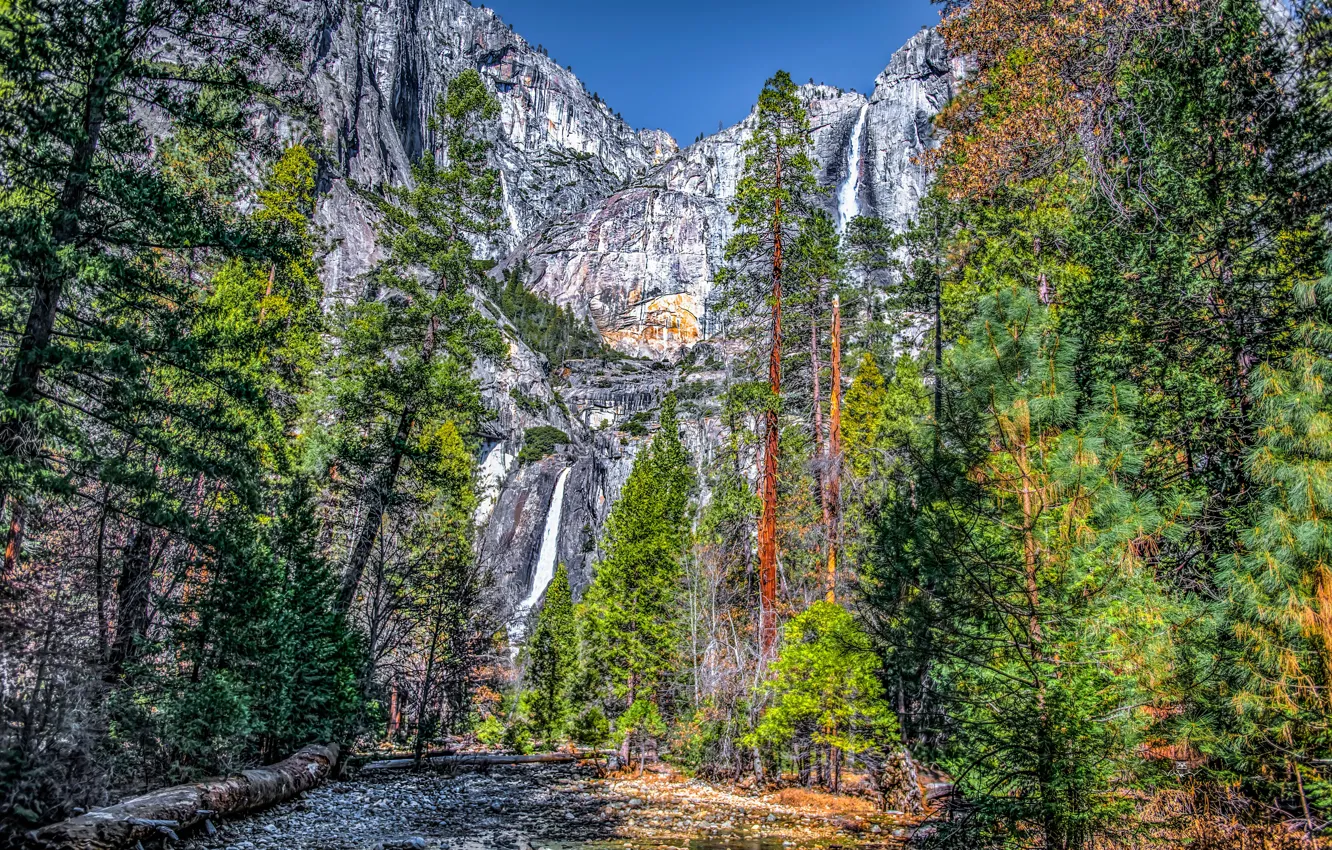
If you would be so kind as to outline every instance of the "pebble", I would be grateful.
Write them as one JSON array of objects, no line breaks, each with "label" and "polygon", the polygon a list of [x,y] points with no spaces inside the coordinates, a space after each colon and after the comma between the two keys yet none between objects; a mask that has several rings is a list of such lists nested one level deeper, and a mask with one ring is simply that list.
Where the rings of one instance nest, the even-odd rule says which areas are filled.
[{"label": "pebble", "polygon": [[[318,850],[355,847],[364,850],[422,850],[460,846],[491,850],[546,850],[547,842],[559,840],[561,847],[619,848],[622,841],[633,850],[671,850],[690,840],[712,834],[719,842],[761,842],[770,849],[816,846],[836,829],[830,818],[775,805],[742,790],[735,793],[694,780],[671,784],[660,780],[602,779],[566,766],[523,766],[484,773],[382,773],[330,784],[287,804],[226,824],[216,836],[205,836],[201,830],[175,846],[176,850]],[[519,836],[531,838],[526,847],[513,843]],[[860,829],[870,832],[873,825],[865,822]]]}]

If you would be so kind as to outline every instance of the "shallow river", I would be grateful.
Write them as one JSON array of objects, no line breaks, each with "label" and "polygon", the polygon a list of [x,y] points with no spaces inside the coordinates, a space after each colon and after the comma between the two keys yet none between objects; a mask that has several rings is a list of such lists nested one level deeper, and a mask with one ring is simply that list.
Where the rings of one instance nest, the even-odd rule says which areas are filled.
[{"label": "shallow river", "polygon": [[903,833],[889,816],[878,815],[869,804],[851,800],[838,811],[812,810],[807,805],[717,788],[704,783],[648,775],[642,778],[601,779],[591,769],[562,765],[499,766],[483,772],[381,772],[327,785],[294,801],[248,818],[218,825],[215,835],[198,835],[176,846],[196,850],[389,850],[429,848],[468,850],[649,850],[671,847],[692,850],[798,850],[802,848],[899,846]]}]

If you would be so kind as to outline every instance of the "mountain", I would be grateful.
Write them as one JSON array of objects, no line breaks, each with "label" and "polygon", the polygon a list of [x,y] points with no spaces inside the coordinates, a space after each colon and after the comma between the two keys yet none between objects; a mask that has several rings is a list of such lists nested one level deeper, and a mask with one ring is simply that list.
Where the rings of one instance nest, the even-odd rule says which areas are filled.
[{"label": "mountain", "polygon": [[[632,129],[567,69],[517,34],[491,10],[459,0],[298,0],[297,17],[315,36],[305,77],[323,150],[316,221],[334,243],[323,269],[327,302],[359,297],[359,278],[381,258],[375,239],[375,212],[365,193],[410,179],[409,162],[436,145],[427,118],[449,78],[466,68],[478,68],[501,102],[500,121],[491,131],[509,228],[483,248],[503,271],[518,266],[531,290],[592,320],[611,347],[641,358],[567,363],[558,376],[487,303],[510,341],[508,362],[478,364],[475,373],[495,414],[480,453],[483,488],[481,552],[514,603],[531,592],[548,516],[560,516],[546,555],[567,564],[576,591],[587,585],[602,524],[645,438],[618,430],[634,414],[651,415],[670,385],[683,385],[680,356],[693,345],[710,346],[709,292],[733,223],[727,210],[743,166],[742,145],[752,132],[755,115],[683,149],[665,131]],[[869,96],[825,86],[803,85],[827,208],[843,217],[864,212],[903,225],[925,190],[926,175],[915,159],[931,145],[932,118],[951,94],[956,71],[936,34],[925,28],[894,53]],[[724,356],[693,357],[718,369],[690,367],[694,400],[684,408],[686,437],[698,463],[710,455],[722,433],[705,396],[724,376]],[[544,424],[563,430],[571,441],[546,459],[520,466],[516,457],[526,430]],[[559,511],[551,510],[559,477],[567,469]]]},{"label": "mountain", "polygon": [[[757,111],[740,123],[687,147],[627,186],[571,214],[554,216],[520,245],[508,262],[526,262],[530,269],[528,288],[593,320],[613,347],[627,353],[652,357],[675,356],[711,331],[707,300],[732,224],[727,210],[743,168],[742,146],[752,133]],[[925,190],[926,176],[915,159],[931,145],[932,118],[951,95],[954,73],[939,36],[925,28],[895,53],[869,97],[825,86],[805,85],[800,92],[808,107],[819,174],[830,212],[838,213],[839,190],[850,181],[846,215],[874,214],[898,226],[905,224]]]}]

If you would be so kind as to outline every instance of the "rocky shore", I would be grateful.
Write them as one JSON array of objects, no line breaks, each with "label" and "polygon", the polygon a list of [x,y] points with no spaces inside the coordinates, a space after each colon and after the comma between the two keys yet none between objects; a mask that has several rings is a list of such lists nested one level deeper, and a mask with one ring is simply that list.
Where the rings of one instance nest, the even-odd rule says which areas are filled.
[{"label": "rocky shore", "polygon": [[398,848],[455,848],[459,850],[564,850],[571,847],[638,848],[689,847],[695,850],[730,847],[757,850],[819,846],[879,846],[903,843],[910,831],[891,814],[878,813],[869,801],[795,791],[760,794],[728,789],[673,775],[601,778],[593,768],[568,765],[518,765],[460,772],[384,772],[330,784],[274,809],[234,822],[216,824],[213,835],[200,834],[177,846],[195,850],[391,850]]}]

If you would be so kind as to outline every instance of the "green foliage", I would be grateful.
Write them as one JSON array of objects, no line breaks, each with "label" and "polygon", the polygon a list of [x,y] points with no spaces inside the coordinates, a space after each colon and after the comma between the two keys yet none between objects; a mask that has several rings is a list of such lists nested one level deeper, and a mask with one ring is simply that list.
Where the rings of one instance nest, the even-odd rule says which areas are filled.
[{"label": "green foliage", "polygon": [[530,690],[529,712],[534,730],[549,746],[555,741],[562,729],[568,710],[567,688],[577,668],[577,638],[572,600],[566,567],[561,563],[546,590],[536,627],[527,645],[528,666],[525,680]]},{"label": "green foliage", "polygon": [[641,697],[633,701],[616,722],[616,734],[625,741],[631,754],[635,749],[639,752],[640,766],[644,763],[648,746],[659,741],[665,736],[667,729],[656,703]]},{"label": "green foliage", "polygon": [[688,539],[687,508],[695,480],[689,456],[681,441],[675,413],[676,399],[669,393],[662,402],[659,430],[647,448],[636,457],[632,471],[608,519],[601,560],[581,610],[581,637],[585,699],[599,699],[613,716],[640,699],[650,699],[675,661],[676,623],[674,604],[681,576],[681,564]]},{"label": "green foliage", "polygon": [[635,414],[621,425],[619,430],[631,436],[639,437],[643,437],[647,436],[649,432],[647,424],[650,414],[646,412],[640,412]]},{"label": "green foliage", "polygon": [[736,233],[726,245],[725,263],[716,280],[720,288],[720,307],[742,317],[767,307],[771,292],[772,258],[775,238],[779,235],[789,244],[794,243],[818,191],[811,151],[809,121],[797,87],[787,72],[780,71],[767,81],[760,93],[755,131],[743,146],[744,170],[729,211],[736,217]]},{"label": "green foliage", "polygon": [[475,733],[478,741],[483,745],[489,747],[497,747],[504,743],[505,737],[505,726],[497,717],[489,716],[475,727]]},{"label": "green foliage", "polygon": [[497,172],[487,164],[489,146],[474,124],[495,118],[499,108],[477,73],[469,69],[450,81],[431,118],[429,127],[445,139],[445,156],[441,159],[428,152],[412,165],[411,186],[389,188],[379,204],[382,214],[381,237],[390,255],[368,275],[366,299],[339,307],[335,315],[336,354],[328,366],[328,405],[340,415],[333,427],[333,462],[347,468],[353,496],[364,508],[350,548],[338,604],[344,610],[351,608],[386,513],[427,504],[424,493],[448,487],[456,492],[471,485],[471,468],[443,462],[436,436],[447,422],[465,440],[473,439],[477,424],[487,415],[470,368],[476,356],[503,358],[506,349],[498,329],[476,310],[469,287],[483,284],[488,263],[476,257],[468,238],[492,234],[499,226],[501,189]]},{"label": "green foliage", "polygon": [[815,744],[832,747],[848,753],[859,753],[876,743],[897,737],[896,722],[879,678],[880,661],[869,638],[847,610],[837,604],[819,601],[788,622],[782,647],[764,687],[772,701],[748,740],[776,748],[783,747],[798,735],[805,735]]},{"label": "green foliage", "polygon": [[527,394],[520,388],[516,386],[510,389],[509,394],[514,401],[519,410],[532,415],[543,415],[548,407],[540,398]]},{"label": "green foliage", "polygon": [[[1330,741],[1328,690],[1332,675],[1332,528],[1332,473],[1332,323],[1328,305],[1332,295],[1332,276],[1298,288],[1298,299],[1307,314],[1293,336],[1293,346],[1283,362],[1262,364],[1252,386],[1259,432],[1246,466],[1253,481],[1262,488],[1252,525],[1242,534],[1243,553],[1233,558],[1220,579],[1228,590],[1234,633],[1240,644],[1235,658],[1239,680],[1231,699],[1248,732],[1244,754],[1274,765],[1269,775],[1288,777],[1280,794],[1317,797],[1317,804],[1326,805],[1329,784],[1306,765]],[[1290,786],[1293,769],[1304,773],[1303,788]]]},{"label": "green foliage", "polygon": [[570,736],[573,741],[581,746],[593,748],[602,748],[610,739],[610,727],[609,722],[599,707],[591,704],[586,708],[575,718],[570,727]]},{"label": "green foliage", "polygon": [[515,718],[508,725],[504,730],[503,741],[504,748],[510,752],[522,755],[530,754],[533,750],[531,740],[531,728],[524,720]]},{"label": "green foliage", "polygon": [[526,429],[524,433],[523,443],[518,455],[518,460],[520,464],[536,462],[552,453],[557,445],[566,444],[570,442],[568,434],[561,430],[552,426],[544,425]]},{"label": "green foliage", "polygon": [[559,307],[527,289],[524,281],[528,270],[525,263],[511,268],[502,279],[486,278],[485,292],[514,327],[518,336],[528,347],[544,356],[553,371],[569,360],[586,359],[605,355],[607,350],[596,327],[589,322],[578,317],[572,310]]}]

